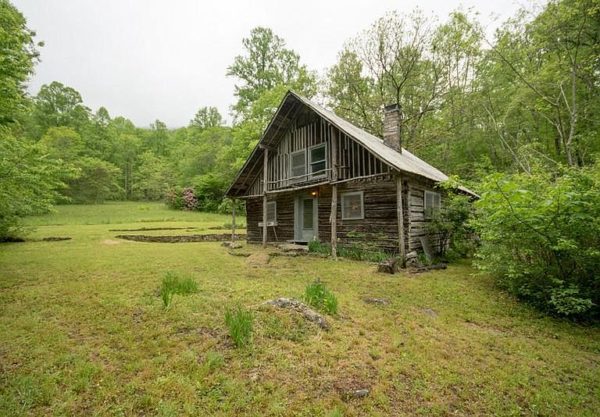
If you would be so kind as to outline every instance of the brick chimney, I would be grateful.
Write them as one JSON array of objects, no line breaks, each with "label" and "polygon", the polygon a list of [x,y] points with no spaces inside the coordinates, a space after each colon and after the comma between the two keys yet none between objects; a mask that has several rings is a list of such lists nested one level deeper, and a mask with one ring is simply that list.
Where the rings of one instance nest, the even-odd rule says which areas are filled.
[{"label": "brick chimney", "polygon": [[402,114],[401,107],[397,104],[391,104],[384,107],[384,115],[383,138],[385,144],[395,150],[401,153],[402,151]]}]

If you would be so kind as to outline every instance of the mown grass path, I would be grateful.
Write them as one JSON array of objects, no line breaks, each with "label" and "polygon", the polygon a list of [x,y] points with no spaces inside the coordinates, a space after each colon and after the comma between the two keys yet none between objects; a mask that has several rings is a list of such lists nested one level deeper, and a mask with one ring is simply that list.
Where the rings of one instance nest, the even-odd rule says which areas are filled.
[{"label": "mown grass path", "polygon": [[[71,241],[0,244],[0,415],[152,415],[163,416],[196,415],[340,416],[437,415],[594,416],[600,408],[600,330],[544,317],[496,289],[489,278],[475,275],[467,263],[418,276],[377,274],[372,264],[307,257],[275,257],[266,265],[250,265],[245,258],[232,256],[218,243],[138,243],[115,239],[114,228],[185,227],[198,228],[151,232],[170,234],[204,233],[229,221],[226,216],[169,211],[156,204],[123,203],[100,206],[64,206],[57,214],[28,220],[38,228],[30,237],[71,236]],[[314,278],[321,278],[339,299],[339,316],[330,318],[332,328],[328,333],[288,312],[262,309],[261,302],[281,296],[299,297]],[[224,319],[226,309],[237,304],[252,310],[256,319],[252,346],[236,350],[227,335]],[[157,291],[167,270],[194,277],[199,292],[186,296],[175,296],[169,309],[164,309]],[[366,399],[343,400],[346,390],[369,388]],[[364,303],[364,297],[387,298],[391,304],[383,306]]]}]

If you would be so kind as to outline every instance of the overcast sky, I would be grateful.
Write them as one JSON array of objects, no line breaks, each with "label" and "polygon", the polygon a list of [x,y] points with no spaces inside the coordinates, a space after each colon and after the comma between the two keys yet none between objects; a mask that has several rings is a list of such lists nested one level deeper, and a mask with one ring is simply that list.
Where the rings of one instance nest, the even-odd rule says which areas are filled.
[{"label": "overcast sky", "polygon": [[156,119],[166,122],[169,127],[179,127],[187,124],[199,107],[216,106],[229,121],[229,109],[234,100],[233,92],[235,80],[224,75],[235,56],[242,53],[241,40],[256,26],[269,26],[293,48],[309,68],[323,74],[325,69],[333,64],[344,43],[389,10],[411,11],[417,5],[427,13],[433,12],[443,19],[454,9],[472,7],[477,10],[488,33],[493,33],[494,28],[517,10],[523,0],[474,0],[468,1],[440,0],[364,0],[240,1],[218,0],[205,1],[179,0],[13,0],[13,4],[26,16],[29,27],[37,32],[37,40],[46,42],[29,87],[30,94],[36,94],[42,84],[57,80],[80,91],[86,105],[94,110],[104,105],[112,116],[123,115],[139,126],[147,126]]}]

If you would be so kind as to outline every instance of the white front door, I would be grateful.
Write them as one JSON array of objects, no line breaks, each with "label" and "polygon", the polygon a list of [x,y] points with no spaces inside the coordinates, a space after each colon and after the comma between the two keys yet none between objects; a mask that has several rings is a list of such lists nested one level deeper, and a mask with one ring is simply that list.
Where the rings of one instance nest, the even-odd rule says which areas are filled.
[{"label": "white front door", "polygon": [[308,196],[297,196],[295,204],[295,211],[294,240],[298,241],[307,242],[314,240],[318,238],[318,202],[317,198]]}]

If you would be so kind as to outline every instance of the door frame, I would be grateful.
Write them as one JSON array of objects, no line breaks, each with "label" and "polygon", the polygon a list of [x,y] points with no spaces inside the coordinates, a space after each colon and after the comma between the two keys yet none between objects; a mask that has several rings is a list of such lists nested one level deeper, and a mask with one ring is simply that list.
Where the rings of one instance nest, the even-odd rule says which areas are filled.
[{"label": "door frame", "polygon": [[304,208],[303,204],[304,200],[313,200],[313,239],[318,239],[318,197],[303,194],[299,194],[294,199],[294,241],[301,242],[308,242],[303,236],[303,222],[304,218],[303,213]]}]

